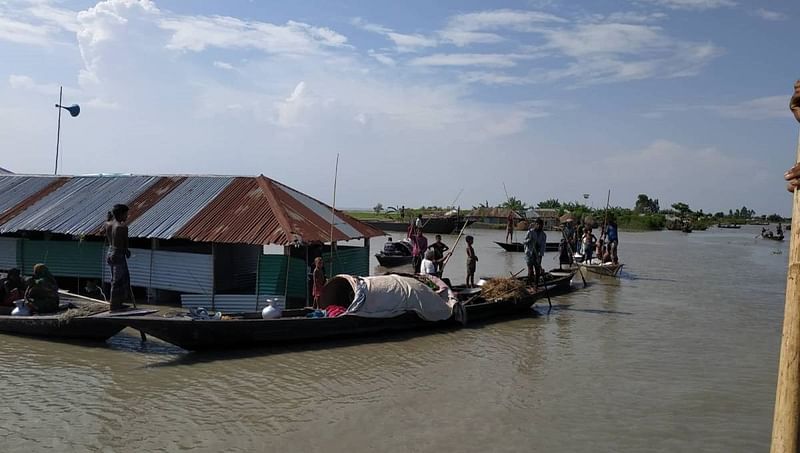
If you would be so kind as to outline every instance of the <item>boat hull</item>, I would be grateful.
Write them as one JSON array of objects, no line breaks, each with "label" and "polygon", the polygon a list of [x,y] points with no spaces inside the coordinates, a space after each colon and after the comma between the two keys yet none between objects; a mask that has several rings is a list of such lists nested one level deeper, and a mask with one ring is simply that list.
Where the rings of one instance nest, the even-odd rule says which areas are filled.
[{"label": "boat hull", "polygon": [[[506,251],[509,252],[524,252],[524,244],[518,242],[508,243],[505,242],[493,241],[498,245]],[[559,242],[547,242],[546,245],[545,251],[551,252],[552,251],[558,251],[559,247]]]},{"label": "boat hull", "polygon": [[124,315],[129,316],[151,314],[157,310],[133,310],[115,315],[103,314],[84,317],[76,317],[66,321],[61,317],[57,315],[29,316],[0,316],[0,333],[55,339],[94,341],[104,341],[120,332],[126,326],[114,321],[115,317]]},{"label": "boat hull", "polygon": [[578,265],[583,269],[596,274],[615,277],[618,276],[619,272],[625,264],[611,265],[595,265],[591,264],[579,263]]},{"label": "boat hull", "polygon": [[393,255],[375,254],[376,259],[381,266],[389,268],[390,267],[396,267],[411,264],[413,257],[411,256],[399,256]]},{"label": "boat hull", "polygon": [[[187,350],[194,351],[248,348],[307,342],[338,338],[372,336],[395,332],[460,326],[455,316],[443,321],[425,321],[412,311],[393,318],[371,318],[348,315],[332,318],[305,318],[306,310],[286,310],[283,318],[273,319],[250,318],[227,320],[200,320],[180,317],[170,318],[151,316],[114,318],[114,322],[133,328]],[[510,299],[493,302],[475,303],[463,305],[466,316],[466,322],[486,320],[491,318],[527,312],[537,300],[568,290],[574,272],[566,272],[548,282],[546,292],[543,286],[526,297],[515,300]],[[461,309],[457,306],[454,312]]]}]

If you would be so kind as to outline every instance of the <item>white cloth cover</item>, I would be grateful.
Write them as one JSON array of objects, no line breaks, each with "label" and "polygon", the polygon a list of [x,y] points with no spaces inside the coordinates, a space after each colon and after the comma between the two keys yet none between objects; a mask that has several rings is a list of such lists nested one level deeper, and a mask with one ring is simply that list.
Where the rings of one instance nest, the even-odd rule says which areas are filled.
[{"label": "white cloth cover", "polygon": [[423,276],[438,285],[439,290],[435,291],[415,278],[397,275],[362,277],[343,276],[354,285],[355,295],[354,300],[347,309],[346,314],[365,317],[382,318],[389,318],[398,316],[410,311],[414,311],[423,319],[430,321],[446,320],[452,316],[453,306],[458,302],[451,290],[439,279],[433,276]]}]

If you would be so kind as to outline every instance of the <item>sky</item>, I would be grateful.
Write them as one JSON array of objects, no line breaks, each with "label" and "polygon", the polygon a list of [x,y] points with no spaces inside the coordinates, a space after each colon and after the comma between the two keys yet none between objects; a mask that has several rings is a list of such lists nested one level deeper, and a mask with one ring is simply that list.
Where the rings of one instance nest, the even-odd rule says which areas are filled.
[{"label": "sky", "polygon": [[791,214],[791,200],[781,176],[795,159],[799,127],[787,108],[793,84],[800,76],[796,39],[800,2],[725,0],[420,1],[386,2],[346,0],[310,1],[250,1],[108,0],[104,1],[0,0],[0,166],[18,173],[53,174],[59,85],[64,87],[64,104],[81,104],[80,117],[62,117],[60,173],[212,174],[265,175],[331,204],[336,160],[339,154],[336,207],[458,205],[466,209],[483,202],[498,204],[511,195],[531,204],[550,198],[577,202],[587,192],[591,206],[604,207],[609,189],[613,206],[632,207],[639,192],[659,199],[662,208],[679,201],[710,213],[747,206],[760,214]]}]

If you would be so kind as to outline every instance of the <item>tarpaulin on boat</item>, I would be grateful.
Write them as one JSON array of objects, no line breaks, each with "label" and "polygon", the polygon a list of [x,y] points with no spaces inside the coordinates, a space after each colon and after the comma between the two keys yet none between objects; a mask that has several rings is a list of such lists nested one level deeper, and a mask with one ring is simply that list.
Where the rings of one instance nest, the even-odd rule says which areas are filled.
[{"label": "tarpaulin on boat", "polygon": [[430,321],[446,320],[452,316],[456,300],[449,288],[438,278],[429,276],[422,277],[439,289],[433,289],[415,277],[396,275],[361,277],[346,275],[340,275],[331,279],[325,286],[320,304],[323,308],[329,305],[340,305],[347,306],[347,315],[377,318],[389,318],[398,316],[410,311],[416,312],[421,318]]}]

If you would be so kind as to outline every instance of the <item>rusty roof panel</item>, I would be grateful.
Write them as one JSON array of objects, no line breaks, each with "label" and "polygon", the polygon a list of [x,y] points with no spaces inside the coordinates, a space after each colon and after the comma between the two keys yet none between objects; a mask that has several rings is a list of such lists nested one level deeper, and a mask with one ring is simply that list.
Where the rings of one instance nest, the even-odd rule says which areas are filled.
[{"label": "rusty roof panel", "polygon": [[56,233],[77,235],[92,234],[101,225],[112,206],[117,203],[128,203],[160,178],[152,176],[83,176],[73,177],[62,186],[45,196],[17,215],[0,226],[0,233],[9,233],[19,231],[47,231]]},{"label": "rusty roof panel", "polygon": [[285,244],[290,241],[281,227],[270,203],[255,179],[241,177],[235,179],[231,184],[189,222],[184,228],[177,232],[176,236],[196,241],[209,242],[259,244]]},{"label": "rusty roof panel", "polygon": [[187,177],[150,208],[129,224],[129,236],[134,237],[169,239],[175,237],[176,233],[218,196],[234,179],[233,177]]},{"label": "rusty roof panel", "polygon": [[[10,206],[13,201],[17,203],[10,208],[4,210],[0,216],[0,226],[17,215],[39,200],[60,187],[66,183],[69,179],[64,177],[52,178],[44,177],[42,178],[27,178],[25,184],[28,188],[19,187],[13,188],[8,187],[8,192],[3,192],[2,200],[7,200]],[[40,187],[43,180],[46,184],[28,196],[24,196],[36,187]]]}]

